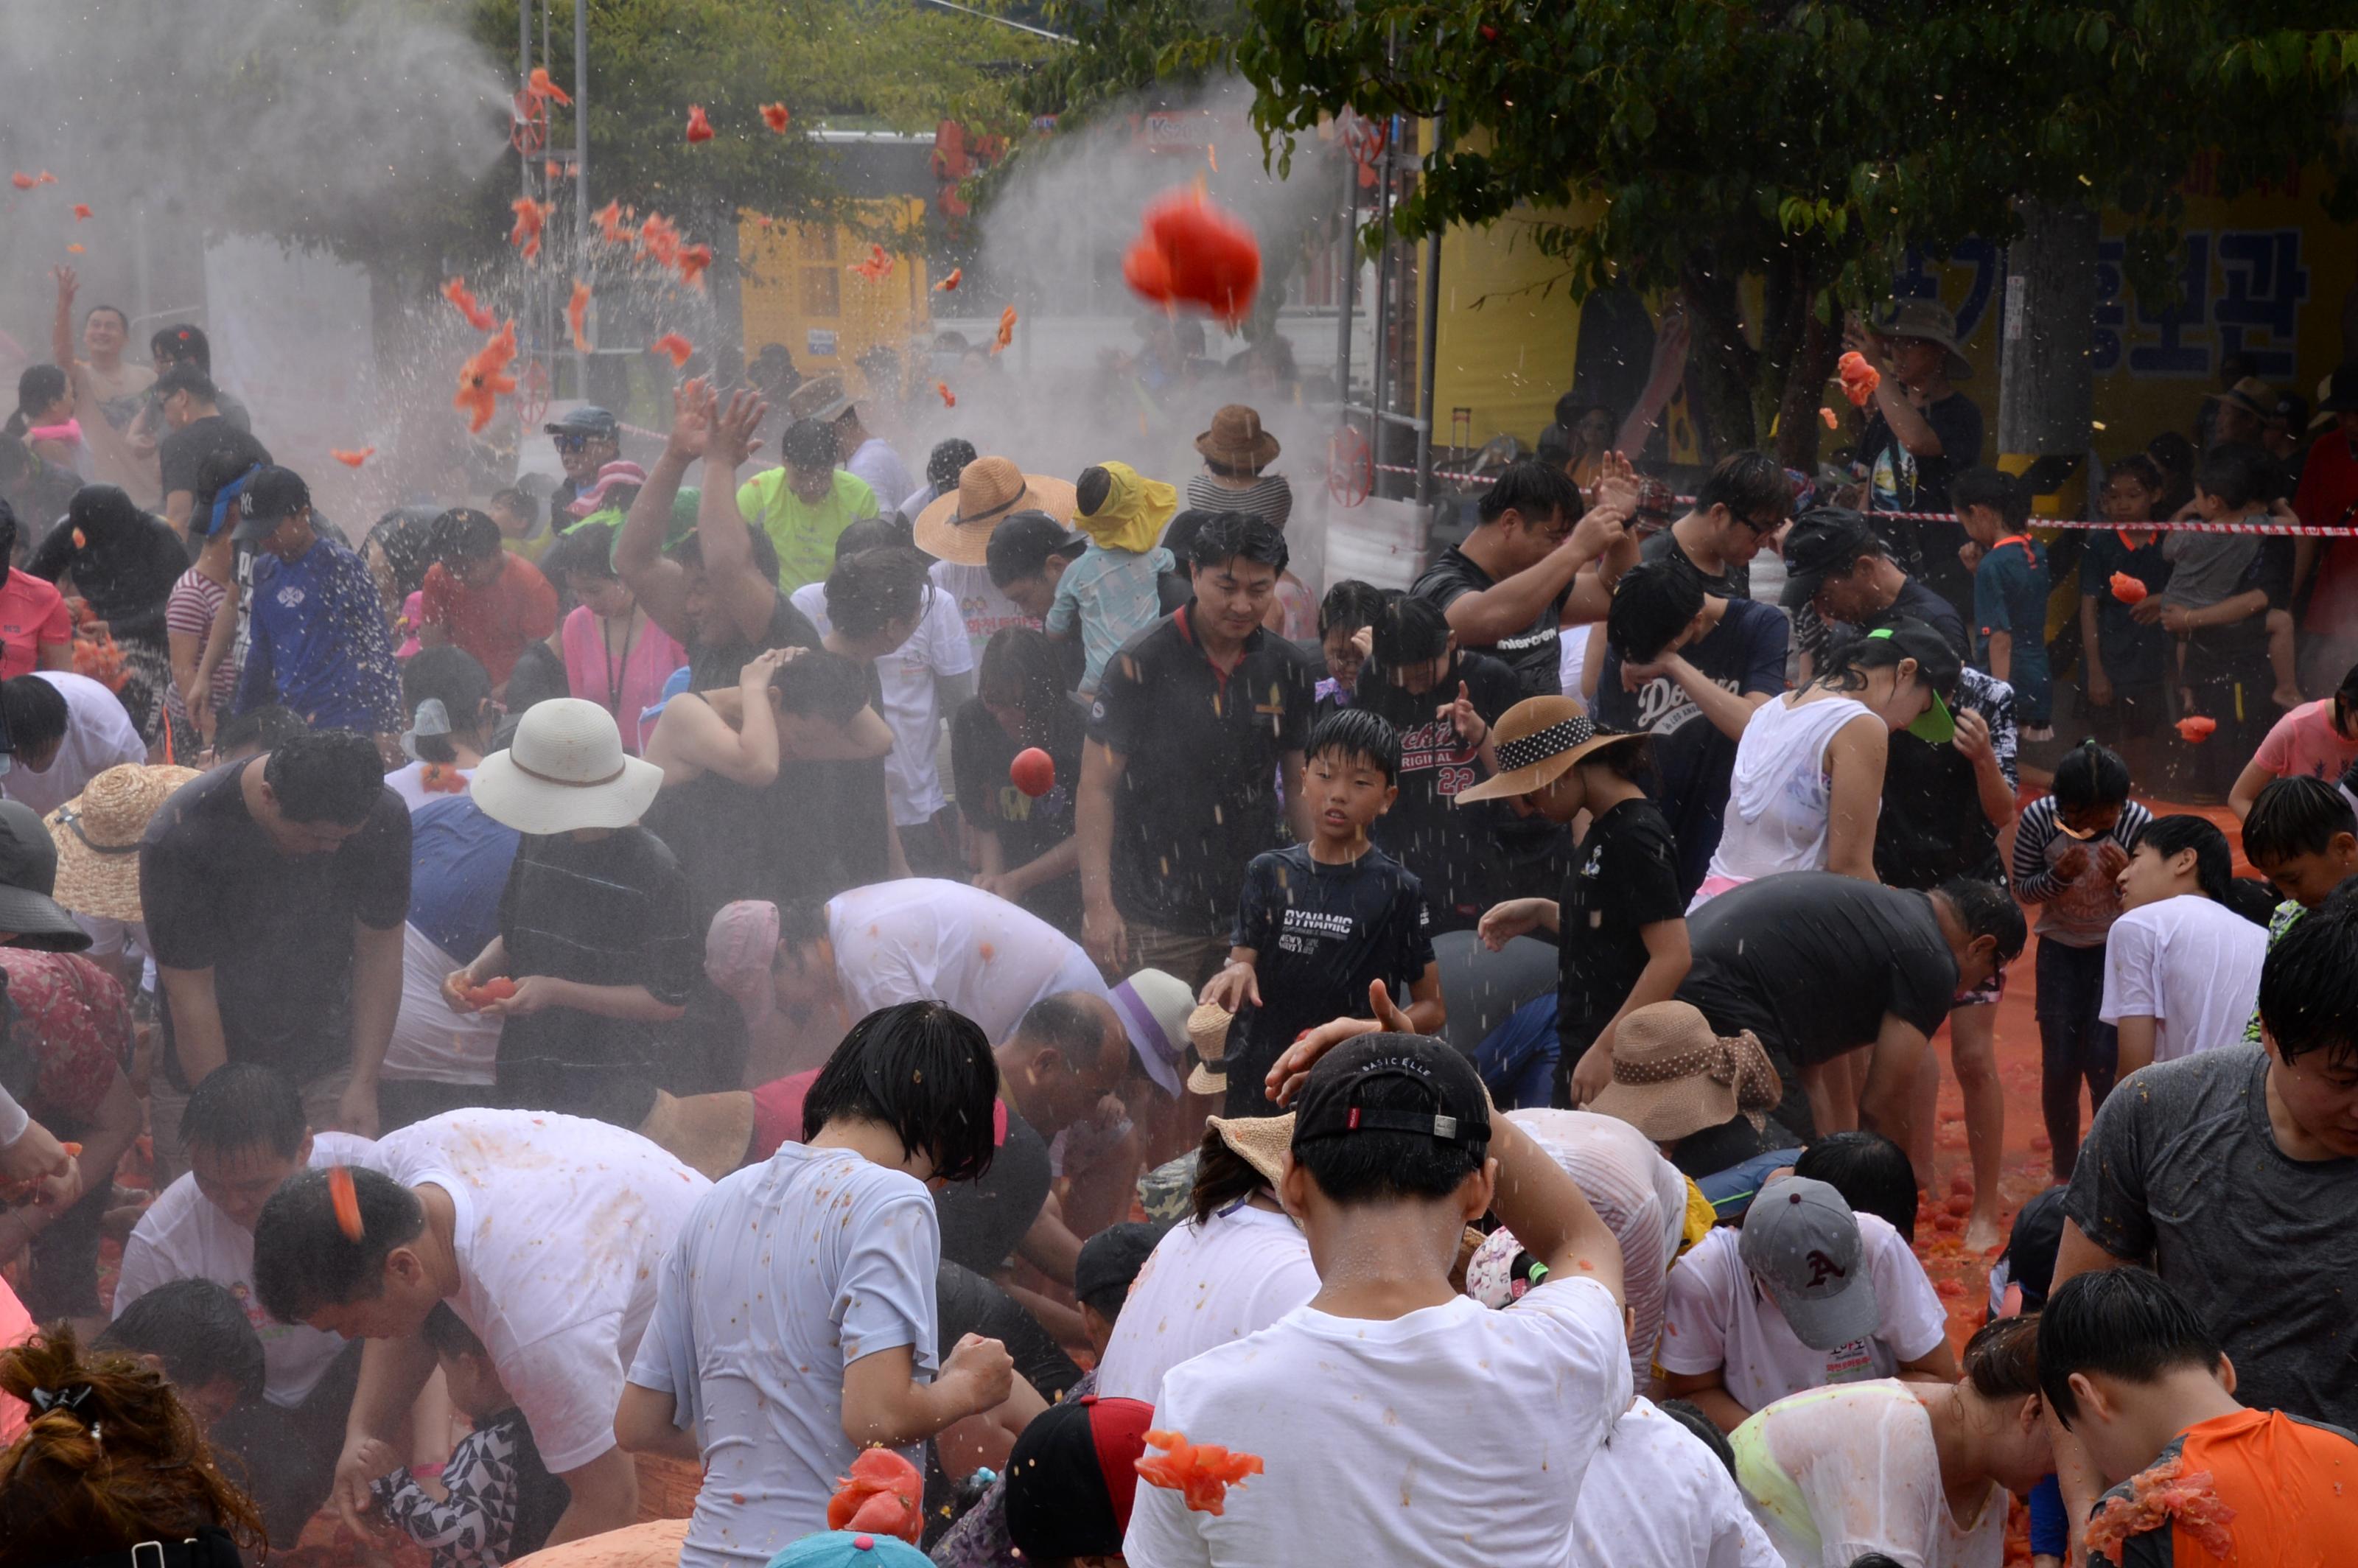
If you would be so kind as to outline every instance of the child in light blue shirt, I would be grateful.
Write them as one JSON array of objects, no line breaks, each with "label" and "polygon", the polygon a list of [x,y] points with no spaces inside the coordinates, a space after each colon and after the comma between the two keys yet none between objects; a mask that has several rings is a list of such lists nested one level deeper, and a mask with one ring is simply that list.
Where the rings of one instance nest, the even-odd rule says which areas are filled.
[{"label": "child in light blue shirt", "polygon": [[1176,508],[1177,491],[1168,483],[1145,479],[1126,464],[1113,460],[1087,470],[1077,481],[1076,522],[1089,540],[1087,549],[1063,572],[1044,626],[1049,636],[1067,641],[1078,626],[1087,661],[1079,694],[1086,699],[1095,694],[1107,662],[1128,640],[1160,618],[1158,575],[1174,568],[1173,556],[1156,543]]}]

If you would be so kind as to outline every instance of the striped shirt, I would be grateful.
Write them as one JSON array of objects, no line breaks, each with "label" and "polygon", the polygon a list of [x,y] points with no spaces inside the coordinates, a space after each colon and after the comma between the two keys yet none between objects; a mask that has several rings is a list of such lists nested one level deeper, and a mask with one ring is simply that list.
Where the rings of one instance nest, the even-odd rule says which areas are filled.
[{"label": "striped shirt", "polygon": [[1199,472],[1189,479],[1184,495],[1189,508],[1217,512],[1238,512],[1260,516],[1273,527],[1283,529],[1290,518],[1293,499],[1290,482],[1281,475],[1261,475],[1244,487],[1224,483],[1208,472]]},{"label": "striped shirt", "polygon": [[[2121,910],[2120,893],[2112,877],[2099,870],[2097,850],[2104,842],[2113,842],[2126,854],[2152,816],[2147,809],[2133,800],[2125,802],[2111,832],[2083,843],[2061,831],[2057,801],[2050,794],[2025,807],[2018,820],[2012,868],[2015,893],[2022,902],[2040,905],[2037,935],[2075,947],[2101,946]],[[2077,877],[2068,882],[2054,871],[2054,863],[2077,846],[2088,849],[2088,863]]]}]

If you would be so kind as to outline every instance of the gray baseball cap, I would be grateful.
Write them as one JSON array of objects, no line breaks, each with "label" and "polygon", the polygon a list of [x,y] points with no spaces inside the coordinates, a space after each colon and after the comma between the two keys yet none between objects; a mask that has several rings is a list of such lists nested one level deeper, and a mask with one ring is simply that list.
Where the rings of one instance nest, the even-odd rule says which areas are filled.
[{"label": "gray baseball cap", "polygon": [[1758,1195],[1743,1221],[1739,1242],[1739,1257],[1769,1295],[1798,1338],[1813,1350],[1827,1351],[1873,1336],[1880,1324],[1879,1304],[1867,1265],[1858,1222],[1848,1203],[1833,1185],[1809,1178],[1787,1177],[1768,1184]]}]

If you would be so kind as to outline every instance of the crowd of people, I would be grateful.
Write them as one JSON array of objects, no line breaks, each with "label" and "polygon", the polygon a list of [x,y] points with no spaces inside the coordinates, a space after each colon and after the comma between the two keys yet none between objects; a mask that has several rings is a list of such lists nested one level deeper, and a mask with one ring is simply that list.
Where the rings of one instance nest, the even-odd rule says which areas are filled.
[{"label": "crowd of people", "polygon": [[[1567,400],[1564,440],[1501,470],[1404,589],[1293,576],[1280,444],[1248,406],[1217,409],[1178,481],[1109,456],[1067,481],[953,438],[913,464],[844,378],[802,380],[777,418],[758,389],[682,384],[654,460],[624,460],[617,416],[582,406],[548,424],[566,481],[343,531],[260,442],[193,327],[157,335],[152,375],[61,273],[54,362],[26,373],[17,440],[46,488],[0,501],[0,1564],[233,1563],[323,1530],[417,1543],[438,1568],[1311,1563],[1996,1567],[2020,1496],[2038,1560],[2333,1562],[2358,1518],[2350,1205],[2358,1172],[2358,618],[2337,608],[2358,539],[2220,529],[2340,523],[2358,497],[2358,367],[2335,373],[2297,479],[2269,434],[2309,415],[2242,378],[2203,408],[2200,449],[2111,463],[2103,527],[2041,543],[2024,483],[1986,465],[1952,321],[1919,300],[1855,340],[1882,374],[1844,491],[1736,452],[1666,514],[1593,408]],[[1996,1039],[2006,987],[2034,985],[2050,1187],[2010,1215]],[[1962,1247],[1992,1271],[1985,1320],[1963,1343],[1914,1246],[1922,1195],[1959,1193]],[[1962,1098],[1970,1176],[1935,1180],[1942,1077]]]}]

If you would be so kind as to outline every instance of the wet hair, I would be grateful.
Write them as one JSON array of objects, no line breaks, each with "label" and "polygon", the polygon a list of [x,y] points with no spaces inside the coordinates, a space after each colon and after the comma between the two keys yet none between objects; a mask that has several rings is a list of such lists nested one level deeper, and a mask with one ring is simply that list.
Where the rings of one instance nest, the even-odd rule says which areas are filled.
[{"label": "wet hair", "polygon": [[1272,1191],[1270,1181],[1261,1172],[1229,1147],[1217,1129],[1207,1127],[1200,1144],[1190,1203],[1194,1222],[1200,1227],[1215,1214],[1247,1200],[1257,1194]]},{"label": "wet hair", "polygon": [[2055,764],[2050,789],[2060,807],[2082,811],[2100,806],[2125,804],[2133,785],[2126,762],[2092,738],[2069,752]]},{"label": "wet hair", "polygon": [[1032,1044],[1055,1047],[1073,1065],[1084,1071],[1096,1072],[1103,1064],[1103,1057],[1110,1048],[1102,1018],[1075,1000],[1075,993],[1059,992],[1036,1000],[1021,1017],[1015,1034]]},{"label": "wet hair", "polygon": [[2257,869],[2302,855],[2326,852],[2336,835],[2358,835],[2358,816],[2342,790],[2317,778],[2298,774],[2271,781],[2257,795],[2243,825],[2242,838],[2245,858]]},{"label": "wet hair", "polygon": [[976,1180],[988,1172],[994,1155],[992,1103],[998,1093],[998,1070],[988,1041],[979,1025],[939,1000],[915,1000],[876,1010],[855,1023],[810,1086],[804,1099],[803,1138],[808,1143],[837,1118],[853,1118],[889,1127],[897,1134],[906,1156],[928,1155],[936,1176],[952,1182]]},{"label": "wet hair", "polygon": [[489,1360],[486,1346],[445,1301],[437,1303],[427,1314],[420,1329],[420,1337],[442,1358]]},{"label": "wet hair", "polygon": [[[1872,670],[1896,667],[1904,660],[1917,660],[1919,680],[1945,700],[1954,692],[1962,673],[1962,661],[1952,644],[1925,622],[1904,616],[1885,618],[1871,627],[1836,623],[1828,625],[1824,664],[1812,684],[1842,692],[1864,689]],[[1908,645],[1897,637],[1873,637],[1872,630],[1911,628],[1921,633]],[[1933,657],[1919,658],[1920,649]]]},{"label": "wet hair", "polygon": [[1282,574],[1290,558],[1284,533],[1257,514],[1236,512],[1219,512],[1205,519],[1188,544],[1188,560],[1195,569],[1208,571],[1222,568],[1238,559],[1270,567]]},{"label": "wet hair", "polygon": [[218,390],[205,370],[188,361],[182,361],[174,364],[157,378],[153,384],[153,393],[160,400],[185,391],[199,402],[215,402],[219,396]]},{"label": "wet hair", "polygon": [[982,652],[976,690],[994,701],[1008,700],[1035,720],[1048,718],[1064,700],[1069,684],[1063,656],[1056,643],[1037,629],[1015,624],[995,632]]},{"label": "wet hair", "polygon": [[[780,567],[775,546],[764,529],[747,523],[752,568],[766,580],[775,581],[779,576]],[[702,570],[704,567],[700,533],[691,530],[687,535],[666,548],[665,557],[688,570]]]},{"label": "wet hair", "polygon": [[1092,517],[1111,495],[1112,475],[1104,466],[1092,465],[1082,471],[1076,483],[1076,500],[1080,514]]},{"label": "wet hair", "polygon": [[822,719],[840,725],[850,721],[868,702],[867,674],[861,664],[823,649],[806,650],[782,664],[772,674],[769,684],[783,711],[803,717]]},{"label": "wet hair", "polygon": [[2142,1267],[2125,1266],[2079,1272],[2055,1288],[2037,1319],[2036,1365],[2039,1387],[2048,1408],[2067,1430],[2080,1413],[2080,1403],[2069,1382],[2073,1373],[2102,1375],[2134,1383],[2150,1383],[2180,1367],[2215,1371],[2224,1357],[2221,1346],[2196,1311],[2159,1276]]},{"label": "wet hair", "polygon": [[18,535],[18,521],[12,506],[5,497],[0,497],[0,582],[5,582],[6,573],[13,568],[11,565]]},{"label": "wet hair", "polygon": [[950,438],[936,443],[927,459],[925,471],[927,482],[943,493],[955,491],[966,467],[977,460],[978,453],[973,442],[961,438]]},{"label": "wet hair", "polygon": [[53,364],[38,363],[26,368],[19,376],[17,409],[7,424],[7,434],[26,436],[38,412],[67,394],[70,384],[63,371]]},{"label": "wet hair", "polygon": [[[1294,1144],[1292,1154],[1330,1201],[1346,1206],[1407,1198],[1437,1200],[1454,1195],[1467,1177],[1480,1171],[1488,1153],[1489,1141],[1455,1140],[1445,1142],[1426,1133],[1365,1128],[1344,1136],[1321,1138]],[[1362,1110],[1430,1115],[1435,1110],[1435,1088],[1405,1073],[1361,1076],[1353,1086],[1349,1103]],[[1348,1044],[1358,1049],[1331,1054],[1311,1071],[1314,1081],[1322,1073],[1347,1073],[1369,1049],[1381,1050],[1386,1042],[1412,1043],[1420,1055],[1455,1049],[1429,1038],[1394,1033],[1363,1036]]]},{"label": "wet hair", "polygon": [[[1141,1222],[1125,1221],[1109,1226],[1084,1242],[1080,1249],[1083,1255],[1098,1256],[1118,1251],[1123,1261],[1123,1272],[1109,1278],[1098,1291],[1076,1297],[1081,1304],[1092,1309],[1109,1325],[1118,1321],[1130,1288],[1164,1227]],[[1142,1251],[1134,1248],[1133,1239],[1150,1244]],[[1086,1260],[1080,1266],[1083,1272],[1092,1271]]]},{"label": "wet hair", "polygon": [[193,364],[209,375],[211,361],[209,339],[203,330],[193,325],[180,324],[159,329],[151,338],[151,357],[163,357],[176,364]]},{"label": "wet hair", "polygon": [[83,319],[85,325],[96,315],[103,312],[114,315],[127,334],[130,318],[124,309],[113,304],[102,303],[92,306],[85,311]]},{"label": "wet hair", "polygon": [[612,563],[612,533],[602,525],[560,535],[537,563],[544,577],[553,582],[561,584],[577,576],[601,580],[615,579],[620,577]]},{"label": "wet hair", "polygon": [[1451,632],[1444,611],[1430,599],[1402,594],[1386,601],[1374,620],[1371,661],[1379,671],[1391,671],[1441,658],[1446,651]]},{"label": "wet hair", "polygon": [[[440,700],[454,731],[484,734],[498,719],[494,711],[487,726],[485,708],[492,702],[492,684],[486,669],[473,655],[455,645],[422,649],[406,663],[402,671],[403,708],[414,724],[417,708],[429,699]],[[414,742],[420,759],[428,762],[455,763],[458,755],[450,735],[416,735]]]},{"label": "wet hair", "polygon": [[1856,1213],[1873,1215],[1885,1220],[1912,1245],[1915,1231],[1918,1192],[1913,1169],[1905,1152],[1890,1139],[1865,1130],[1830,1133],[1807,1146],[1793,1164],[1793,1174],[1831,1184]]},{"label": "wet hair", "polygon": [[215,751],[222,756],[250,747],[265,752],[274,752],[309,729],[301,716],[282,705],[266,704],[222,719],[215,733]]},{"label": "wet hair", "polygon": [[2195,472],[2196,487],[2230,507],[2260,506],[2274,499],[2281,488],[2281,470],[2275,458],[2263,448],[2253,443],[2231,442],[2218,445],[2203,455]]},{"label": "wet hair", "polygon": [[1693,507],[1698,512],[1707,512],[1714,505],[1725,505],[1733,519],[1753,524],[1760,514],[1774,512],[1781,519],[1790,514],[1793,502],[1793,481],[1773,454],[1754,450],[1739,450],[1721,458],[1698,487]]},{"label": "wet hair", "polygon": [[1079,556],[1087,542],[1072,535],[1064,525],[1043,512],[1019,512],[1003,520],[991,533],[986,546],[986,567],[992,583],[1002,589],[1014,583],[1044,574],[1048,561],[1060,556],[1069,560]]},{"label": "wet hair", "polygon": [[826,611],[836,630],[845,637],[864,639],[882,633],[893,621],[906,621],[913,625],[924,612],[931,586],[925,559],[913,549],[887,547],[838,557],[824,583]]},{"label": "wet hair", "polygon": [[70,708],[61,689],[37,675],[25,675],[0,681],[0,721],[4,721],[11,747],[18,753],[64,740],[70,724]]},{"label": "wet hair", "polygon": [[2344,739],[2358,738],[2358,665],[2354,665],[2345,675],[2331,697],[2331,719],[2334,730]]},{"label": "wet hair", "polygon": [[2028,941],[2028,926],[2021,909],[2007,891],[1999,885],[1968,877],[1956,877],[1943,882],[1935,890],[1957,914],[1970,939],[1987,935],[1995,938],[1995,957],[2001,966],[2012,962],[2022,951]]},{"label": "wet hair", "polygon": [[261,1399],[266,1379],[263,1346],[243,1305],[226,1287],[208,1278],[176,1279],[152,1289],[124,1307],[94,1340],[94,1351],[153,1357],[161,1362],[165,1376],[178,1388],[193,1391],[224,1378],[233,1385],[241,1401]]},{"label": "wet hair", "polygon": [[914,549],[913,525],[897,513],[887,515],[877,515],[857,520],[847,525],[834,544],[834,558],[838,560],[871,549]]},{"label": "wet hair", "polygon": [[1607,643],[1627,664],[1650,664],[1690,625],[1704,607],[1705,589],[1699,575],[1678,561],[1665,559],[1636,565],[1622,575],[1615,588],[1606,621]]},{"label": "wet hair", "polygon": [[780,439],[780,457],[788,467],[805,470],[833,469],[837,461],[839,447],[837,432],[832,425],[814,419],[800,419],[788,426]]},{"label": "wet hair", "polygon": [[1389,721],[1368,708],[1350,707],[1337,709],[1319,719],[1310,730],[1304,748],[1304,762],[1329,756],[1347,761],[1364,761],[1383,773],[1386,786],[1396,784],[1401,766],[1401,751],[1399,732]]},{"label": "wet hair", "polygon": [[295,1161],[301,1153],[308,1121],[297,1087],[280,1072],[257,1063],[233,1063],[215,1069],[191,1089],[180,1120],[179,1134],[183,1149],[201,1148],[222,1153],[260,1148],[283,1160]]},{"label": "wet hair", "polygon": [[512,486],[496,490],[490,497],[487,504],[504,508],[528,519],[535,517],[540,511],[539,503],[529,492],[518,487]]},{"label": "wet hair", "polygon": [[1322,637],[1337,630],[1355,632],[1376,624],[1384,609],[1394,596],[1386,590],[1357,579],[1343,579],[1330,586],[1319,604],[1318,628]]},{"label": "wet hair", "polygon": [[2232,855],[2223,833],[2206,818],[2187,813],[2154,817],[2141,830],[2130,850],[2151,846],[2165,861],[2183,850],[2192,849],[2196,854],[2195,871],[2198,886],[2203,895],[2223,904],[2228,903],[2233,878]]},{"label": "wet hair", "polygon": [[88,1390],[76,1406],[59,1405],[32,1415],[23,1435],[0,1456],[0,1568],[31,1568],[58,1562],[61,1547],[79,1556],[125,1552],[139,1542],[189,1537],[200,1526],[219,1529],[258,1547],[267,1537],[255,1504],[228,1482],[215,1464],[192,1416],[164,1375],[123,1353],[85,1352],[70,1323],[59,1322],[0,1353],[0,1390],[27,1403],[34,1390]]},{"label": "wet hair", "polygon": [[1161,543],[1171,554],[1183,574],[1190,563],[1193,542],[1206,523],[1220,513],[1190,507],[1178,513],[1165,527]]},{"label": "wet hair", "polygon": [[1960,1358],[1966,1379],[1979,1397],[1993,1401],[2026,1399],[2040,1392],[2039,1347],[2039,1320],[2036,1314],[1997,1318],[1987,1323],[1970,1337]]},{"label": "wet hair", "polygon": [[2158,497],[2166,489],[2167,481],[2159,466],[2149,457],[2141,452],[2125,456],[2107,465],[2106,482],[2116,477],[2130,480],[2150,494]]},{"label": "wet hair", "polygon": [[298,733],[271,750],[265,763],[264,781],[276,795],[278,806],[290,820],[300,823],[330,822],[350,827],[366,822],[384,798],[384,762],[373,741],[351,730],[329,730]]},{"label": "wet hair", "polygon": [[498,556],[503,551],[504,538],[495,520],[484,513],[470,507],[455,507],[443,512],[432,523],[428,535],[435,558],[447,566],[459,561],[481,559]]},{"label": "wet hair", "polygon": [[1665,1415],[1676,1422],[1707,1448],[1732,1477],[1736,1475],[1736,1462],[1733,1448],[1726,1436],[1702,1409],[1692,1401],[1682,1399],[1664,1399],[1656,1407]]},{"label": "wet hair", "polygon": [[2285,1063],[2319,1050],[2345,1065],[2358,1065],[2358,900],[2337,890],[2321,907],[2300,919],[2266,953],[2257,995],[2257,1011],[2262,1028]]},{"label": "wet hair", "polygon": [[330,1169],[313,1168],[297,1173],[265,1203],[255,1224],[253,1269],[256,1292],[265,1310],[282,1324],[303,1324],[322,1308],[382,1296],[386,1259],[392,1250],[414,1241],[425,1229],[425,1208],[411,1188],[379,1172],[358,1166],[334,1168],[352,1183],[361,1221],[360,1239],[349,1237],[337,1218]]},{"label": "wet hair", "polygon": [[1477,518],[1486,524],[1498,521],[1507,511],[1514,511],[1528,523],[1543,524],[1552,515],[1561,514],[1567,524],[1576,521],[1585,512],[1579,490],[1563,470],[1530,458],[1511,462],[1503,469],[1477,503]]},{"label": "wet hair", "polygon": [[1985,465],[1959,470],[1950,481],[1950,504],[1960,513],[1968,507],[1980,506],[1997,512],[2005,529],[2020,529],[2029,518],[2032,497],[2027,486],[2014,477]]}]

